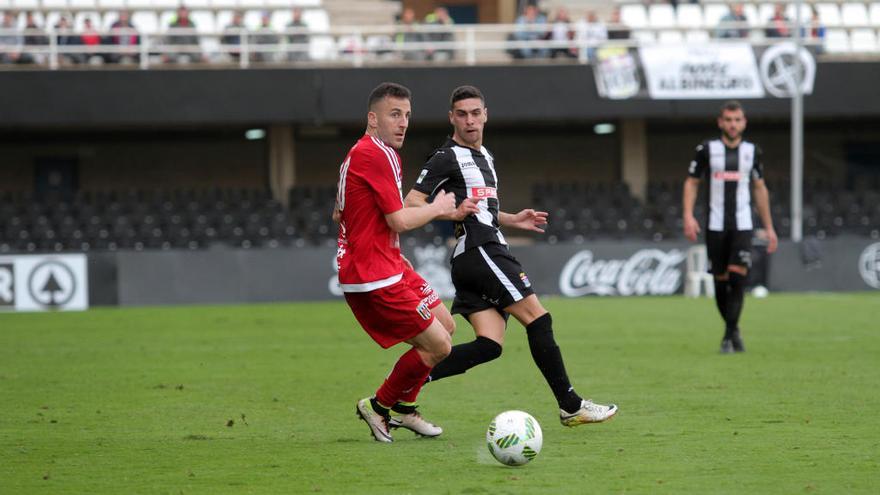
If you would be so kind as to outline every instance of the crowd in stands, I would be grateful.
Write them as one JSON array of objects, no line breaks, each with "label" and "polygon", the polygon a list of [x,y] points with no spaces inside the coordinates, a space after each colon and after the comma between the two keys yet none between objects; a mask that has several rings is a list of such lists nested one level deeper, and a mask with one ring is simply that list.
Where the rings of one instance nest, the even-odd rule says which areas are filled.
[{"label": "crowd in stands", "polygon": [[[117,19],[109,25],[99,16],[79,13],[75,24],[72,14],[62,13],[52,25],[44,24],[42,13],[4,11],[0,28],[0,64],[46,64],[47,50],[25,50],[21,48],[48,47],[52,35],[62,49],[62,62],[67,64],[137,62],[143,53],[154,54],[139,49],[144,32],[133,19],[131,12],[121,11],[103,19]],[[181,6],[165,23],[162,34],[150,35],[150,50],[161,46],[161,59],[165,62],[241,61],[243,45],[248,44],[248,60],[255,62],[295,62],[309,60],[310,36],[301,8],[293,8],[287,24],[282,27],[273,18],[274,11],[261,12],[259,25],[246,26],[244,12],[234,12],[230,20],[208,34],[199,29],[188,8]],[[605,20],[593,9],[574,15],[562,6],[545,13],[533,4],[524,7],[507,39],[513,46],[506,51],[515,59],[552,58],[577,58],[584,46],[590,51],[609,40],[628,40],[643,41],[657,38],[642,9],[639,20],[623,14],[622,10],[634,5],[615,6]],[[455,59],[455,33],[446,28],[456,25],[446,8],[438,7],[420,20],[412,8],[403,8],[393,33],[362,36],[354,34],[341,36],[335,42],[341,55],[370,54],[379,58],[393,54],[396,58],[409,61],[434,61]],[[789,4],[776,4],[771,16],[765,11],[759,15],[767,17],[756,22],[757,10],[746,12],[742,3],[729,5],[729,11],[718,20],[716,26],[691,26],[708,38],[749,38],[759,34],[766,38],[784,38],[793,36],[792,19],[786,14]],[[825,28],[814,6],[810,6],[810,16],[801,34],[819,45],[825,36]],[[209,37],[219,53],[206,54],[203,42]],[[670,29],[684,21],[671,19]],[[64,53],[64,47],[79,47]],[[676,8],[676,1],[669,8]]]},{"label": "crowd in stands", "polygon": [[[71,14],[62,14],[51,28],[51,33],[56,35],[59,47],[80,47],[73,53],[60,52],[63,62],[71,64],[137,62],[141,55],[141,35],[128,10],[121,10],[116,15],[116,20],[106,29],[100,30],[95,26],[99,20],[88,16],[84,17],[80,28],[75,30]],[[46,53],[26,53],[21,47],[44,47],[50,44],[48,26],[40,25],[32,11],[24,13],[25,21],[23,27],[19,28],[18,15],[12,11],[5,11],[0,26],[0,64],[46,64]],[[247,34],[250,47],[249,55],[254,62],[270,61],[276,52],[274,47],[282,43],[282,36],[270,23],[270,12],[262,12],[260,27],[254,31],[246,28],[243,23],[244,13],[237,10],[224,28],[219,42],[228,60],[238,61],[242,53],[243,38]],[[166,32],[158,41],[168,49],[162,55],[163,62],[203,62],[208,61],[201,47],[201,34],[187,7],[180,6],[166,27]],[[307,60],[309,36],[305,31],[301,8],[292,8],[290,21],[286,26],[288,33],[284,35],[286,60],[294,61]],[[260,45],[272,45],[270,50],[261,49]]]},{"label": "crowd in stands", "polygon": [[[72,197],[38,197],[22,193],[0,193],[0,253],[84,251],[96,250],[203,249],[219,246],[243,248],[276,248],[315,245],[334,246],[337,229],[330,216],[335,200],[335,186],[297,186],[289,191],[286,207],[263,190],[188,190],[81,192]],[[657,181],[649,183],[644,201],[635,198],[625,184],[569,183],[538,183],[533,186],[533,207],[550,213],[550,222],[545,234],[533,236],[539,242],[585,242],[598,239],[623,239],[657,241],[682,239],[681,206],[681,182]],[[880,239],[880,176],[860,177],[850,189],[828,181],[809,181],[804,186],[804,233],[821,239],[846,234]],[[789,184],[784,181],[770,181],[774,222],[781,238],[790,235]],[[447,224],[439,222],[407,234],[402,241],[406,244],[444,244],[452,233]],[[705,201],[697,200],[696,213],[702,222],[706,213]]]}]

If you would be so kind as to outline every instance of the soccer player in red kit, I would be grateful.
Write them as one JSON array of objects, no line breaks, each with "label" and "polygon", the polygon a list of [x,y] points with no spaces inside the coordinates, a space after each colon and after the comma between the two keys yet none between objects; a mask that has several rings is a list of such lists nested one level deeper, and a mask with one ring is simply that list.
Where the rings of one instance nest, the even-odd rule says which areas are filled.
[{"label": "soccer player in red kit", "polygon": [[[454,194],[441,192],[433,203],[421,207],[405,208],[402,196],[402,174],[400,157],[396,152],[403,144],[411,113],[411,93],[406,87],[393,83],[382,83],[369,96],[366,134],[351,148],[340,168],[335,216],[339,222],[337,261],[339,270],[339,281],[347,302],[359,323],[375,342],[386,349],[404,341],[413,347],[403,354],[374,396],[360,400],[355,411],[368,425],[376,441],[392,443],[391,427],[404,427],[424,435],[437,436],[443,430],[424,420],[416,410],[416,398],[431,369],[450,353],[451,333],[430,309],[442,305],[438,298],[432,296],[429,287],[402,256],[399,247],[399,233],[420,227],[440,216],[456,211]],[[460,205],[463,210],[476,212],[476,205],[471,202]],[[392,419],[392,409],[399,414]]]}]

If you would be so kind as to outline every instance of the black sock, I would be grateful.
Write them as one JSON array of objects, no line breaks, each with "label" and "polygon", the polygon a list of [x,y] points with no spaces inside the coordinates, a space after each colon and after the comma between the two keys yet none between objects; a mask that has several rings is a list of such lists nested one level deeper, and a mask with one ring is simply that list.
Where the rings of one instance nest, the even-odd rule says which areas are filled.
[{"label": "black sock", "polygon": [[727,303],[729,288],[728,280],[723,280],[715,279],[714,282],[715,298],[716,306],[723,320],[726,322],[727,318]]},{"label": "black sock", "polygon": [[567,375],[560,350],[553,336],[551,315],[548,313],[535,320],[526,327],[530,349],[533,359],[548,383],[561,409],[571,413],[580,409],[581,397],[575,393]]},{"label": "black sock", "polygon": [[450,354],[432,369],[427,381],[435,381],[447,377],[464,373],[469,369],[480,364],[496,359],[502,354],[502,346],[496,342],[486,337],[478,336],[474,341],[467,343],[453,346]]},{"label": "black sock", "polygon": [[740,316],[744,303],[744,296],[746,280],[746,276],[740,274],[735,272],[730,272],[729,277],[729,290],[727,302],[726,329],[726,336],[731,336],[738,331],[738,324]]},{"label": "black sock", "polygon": [[381,415],[387,418],[390,414],[390,410],[381,405],[374,396],[370,401],[372,408],[376,413]]}]

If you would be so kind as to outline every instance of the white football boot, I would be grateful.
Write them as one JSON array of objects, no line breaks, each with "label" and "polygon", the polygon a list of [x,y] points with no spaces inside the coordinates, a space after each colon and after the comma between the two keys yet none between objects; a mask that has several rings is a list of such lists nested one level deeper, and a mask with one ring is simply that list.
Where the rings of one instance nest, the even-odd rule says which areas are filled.
[{"label": "white football boot", "polygon": [[369,398],[365,398],[357,402],[356,412],[359,417],[367,423],[375,440],[380,442],[387,443],[393,442],[389,427],[387,418],[380,414],[376,413],[373,409]]},{"label": "white football boot", "polygon": [[560,420],[561,424],[568,427],[572,427],[584,424],[602,422],[610,419],[618,412],[618,408],[615,404],[607,405],[596,404],[586,399],[582,401],[580,409],[572,414],[560,409]]},{"label": "white football boot", "polygon": [[427,437],[434,437],[438,436],[444,432],[442,428],[424,419],[417,410],[411,413],[402,415],[392,415],[389,423],[391,428],[405,428],[419,435]]}]

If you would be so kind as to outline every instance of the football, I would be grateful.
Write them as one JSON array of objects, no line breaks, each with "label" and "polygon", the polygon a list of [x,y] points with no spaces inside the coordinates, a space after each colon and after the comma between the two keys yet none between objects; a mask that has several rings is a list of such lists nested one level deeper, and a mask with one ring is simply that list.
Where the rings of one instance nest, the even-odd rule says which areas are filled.
[{"label": "football", "polygon": [[503,464],[511,466],[520,466],[528,463],[536,457],[542,448],[543,438],[541,427],[535,418],[526,412],[515,410],[511,410],[500,413],[492,420],[487,431],[486,436],[489,450],[496,459]]}]

